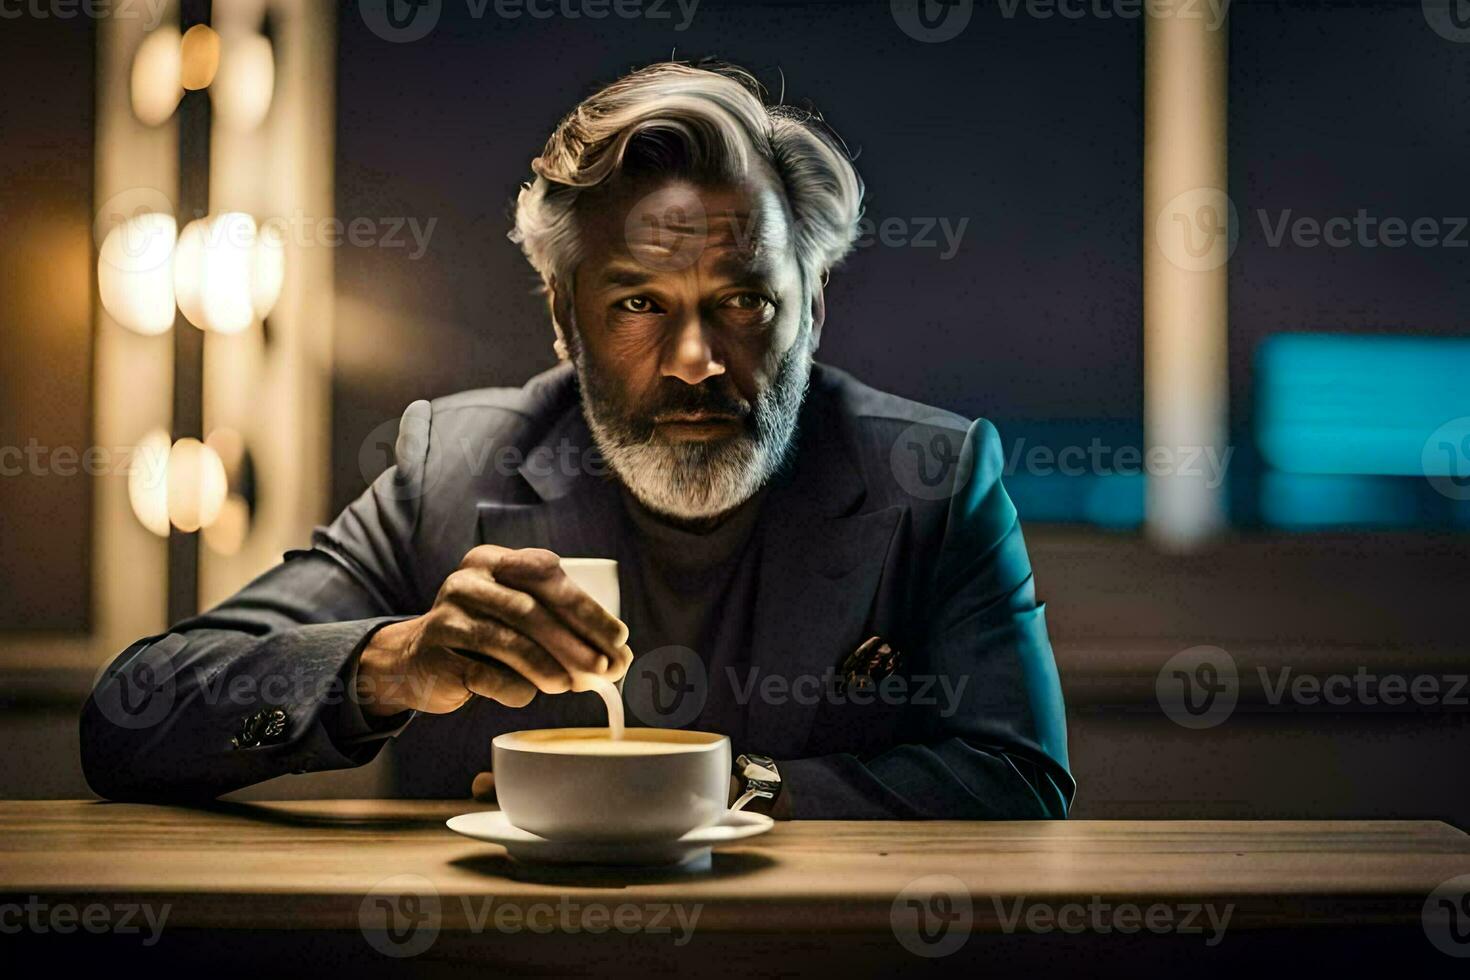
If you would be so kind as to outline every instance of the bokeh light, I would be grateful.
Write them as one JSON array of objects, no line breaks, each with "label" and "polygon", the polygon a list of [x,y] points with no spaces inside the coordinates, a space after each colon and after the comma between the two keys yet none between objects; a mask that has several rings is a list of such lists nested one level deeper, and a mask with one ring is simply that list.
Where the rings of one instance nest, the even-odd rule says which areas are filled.
[{"label": "bokeh light", "polygon": [[99,296],[105,310],[119,324],[142,334],[154,335],[166,332],[174,322],[175,280],[172,260],[176,242],[176,223],[172,215],[149,211],[120,223],[109,231],[99,252],[98,265]]},{"label": "bokeh light", "polygon": [[218,33],[206,24],[196,24],[183,34],[180,44],[181,66],[180,74],[182,87],[187,90],[197,90],[207,88],[215,78],[220,63],[221,43]]},{"label": "bokeh light", "polygon": [[148,34],[137,48],[131,68],[130,83],[130,99],[135,116],[146,125],[155,126],[162,124],[173,114],[183,94],[181,75],[182,68],[181,35],[176,28],[164,26]]}]

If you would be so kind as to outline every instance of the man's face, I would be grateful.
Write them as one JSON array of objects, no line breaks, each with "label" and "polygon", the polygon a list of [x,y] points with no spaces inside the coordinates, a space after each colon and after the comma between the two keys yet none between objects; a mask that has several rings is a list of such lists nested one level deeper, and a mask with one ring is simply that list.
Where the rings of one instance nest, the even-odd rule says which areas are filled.
[{"label": "man's face", "polygon": [[570,301],[557,287],[558,318],[567,325],[565,303],[573,304],[575,331],[572,341],[588,420],[602,450],[630,490],[653,509],[684,518],[713,517],[748,499],[778,466],[790,441],[809,374],[813,327],[820,328],[821,300],[804,289],[783,197],[772,178],[764,173],[738,186],[704,186],[682,181],[624,183],[584,201],[578,220],[584,246]]}]

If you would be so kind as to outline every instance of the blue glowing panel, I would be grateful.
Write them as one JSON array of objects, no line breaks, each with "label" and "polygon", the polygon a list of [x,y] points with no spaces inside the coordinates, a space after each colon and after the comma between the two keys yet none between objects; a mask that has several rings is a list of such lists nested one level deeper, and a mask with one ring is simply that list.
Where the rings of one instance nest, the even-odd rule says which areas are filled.
[{"label": "blue glowing panel", "polygon": [[1284,334],[1270,337],[1259,350],[1257,440],[1262,455],[1273,468],[1290,473],[1463,477],[1470,469],[1470,340],[1461,339],[1311,334]]}]

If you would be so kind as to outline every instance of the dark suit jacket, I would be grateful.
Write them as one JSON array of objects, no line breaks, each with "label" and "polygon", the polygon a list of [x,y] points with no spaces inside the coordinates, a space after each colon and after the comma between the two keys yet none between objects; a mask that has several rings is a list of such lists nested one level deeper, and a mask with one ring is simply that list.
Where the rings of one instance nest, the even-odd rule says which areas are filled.
[{"label": "dark suit jacket", "polygon": [[[791,462],[767,490],[755,530],[761,547],[751,662],[761,677],[829,677],[868,636],[882,636],[899,655],[895,671],[909,694],[857,703],[841,697],[754,698],[733,747],[775,757],[801,818],[1064,818],[1076,787],[1069,773],[1061,690],[1017,515],[1001,484],[1002,454],[995,428],[873,390],[838,370],[815,366]],[[594,695],[539,696],[523,710],[477,698],[450,715],[420,717],[387,733],[369,729],[350,697],[357,653],[378,626],[427,611],[443,579],[476,543],[548,548],[564,556],[616,556],[629,548],[616,485],[597,465],[572,370],[564,364],[515,389],[486,389],[410,405],[402,418],[392,467],[312,541],[221,605],[127,649],[107,670],[82,711],[81,742],[85,775],[96,793],[115,799],[207,798],[276,776],[363,765],[393,736],[400,793],[413,796],[464,797],[475,773],[489,767],[491,737],[505,730],[604,723]]]}]

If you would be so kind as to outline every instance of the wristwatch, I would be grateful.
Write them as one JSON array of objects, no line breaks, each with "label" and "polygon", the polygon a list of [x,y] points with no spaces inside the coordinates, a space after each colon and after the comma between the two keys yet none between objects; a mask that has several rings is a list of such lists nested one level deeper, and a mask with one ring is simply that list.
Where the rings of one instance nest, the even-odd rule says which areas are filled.
[{"label": "wristwatch", "polygon": [[735,774],[745,780],[745,790],[731,808],[738,810],[746,808],[757,800],[761,801],[750,808],[769,814],[782,785],[780,775],[774,760],[767,756],[755,754],[741,754],[735,761]]}]

